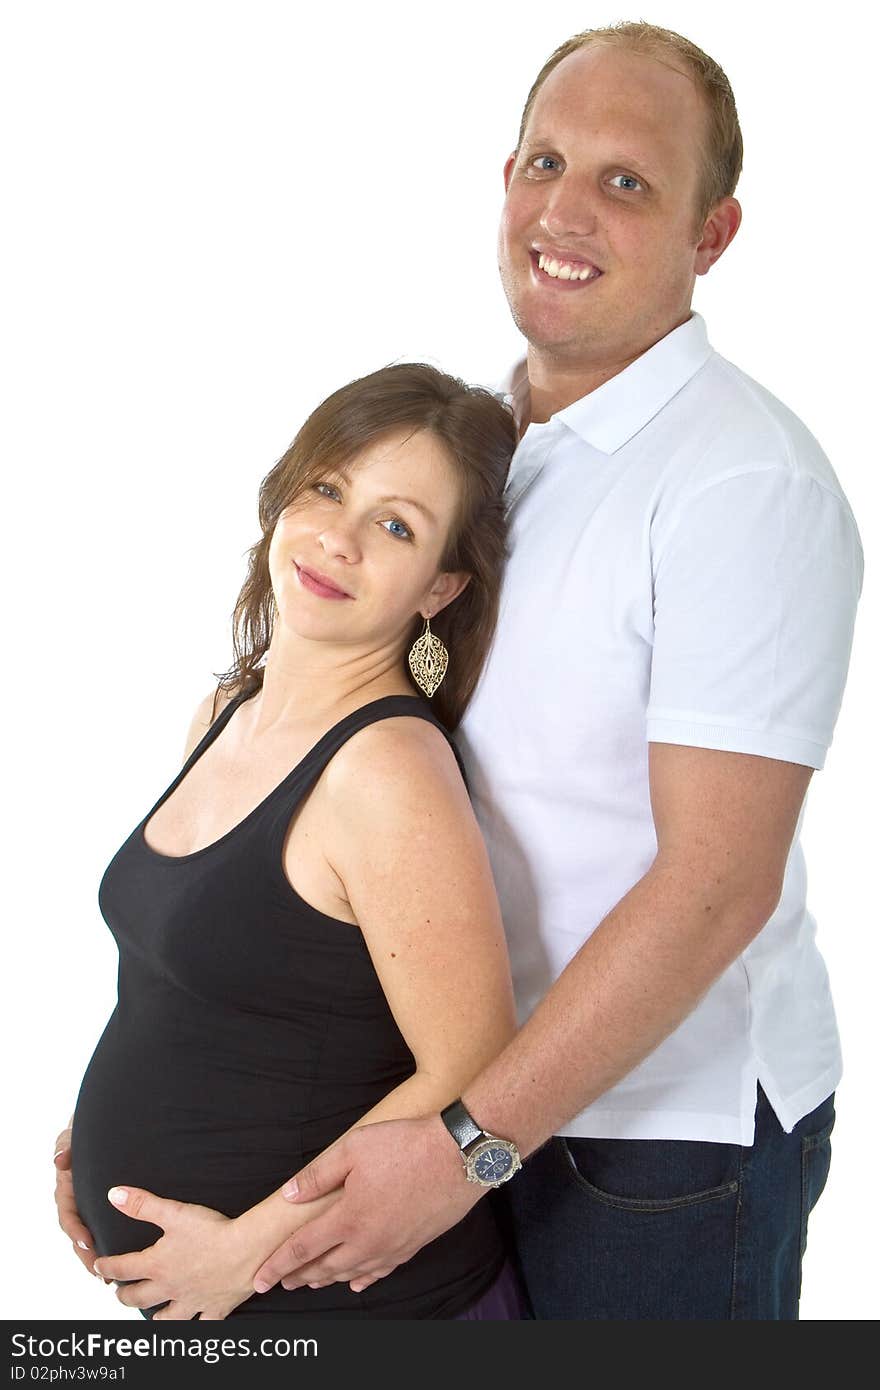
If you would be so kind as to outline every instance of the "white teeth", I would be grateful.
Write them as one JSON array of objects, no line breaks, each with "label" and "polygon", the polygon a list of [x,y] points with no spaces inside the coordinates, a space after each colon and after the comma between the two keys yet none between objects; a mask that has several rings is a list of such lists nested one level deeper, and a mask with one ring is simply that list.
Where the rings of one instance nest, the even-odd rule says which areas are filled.
[{"label": "white teeth", "polygon": [[567,280],[586,280],[592,277],[594,273],[592,267],[585,266],[579,270],[571,264],[547,257],[544,253],[540,253],[538,262],[539,268],[552,277]]}]

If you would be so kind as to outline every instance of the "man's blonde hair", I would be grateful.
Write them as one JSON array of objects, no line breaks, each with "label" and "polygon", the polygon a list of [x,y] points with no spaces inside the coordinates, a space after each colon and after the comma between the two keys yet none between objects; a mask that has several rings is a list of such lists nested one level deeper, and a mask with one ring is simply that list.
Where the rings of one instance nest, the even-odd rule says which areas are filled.
[{"label": "man's blonde hair", "polygon": [[705,97],[708,117],[707,135],[702,154],[702,166],[695,228],[700,231],[710,210],[722,198],[733,195],[741,172],[743,151],[742,138],[732,87],[721,66],[689,40],[673,31],[640,21],[619,23],[610,26],[582,31],[568,39],[553,52],[540,71],[530,91],[523,111],[517,142],[517,151],[521,147],[535,98],[544,81],[561,61],[582,48],[596,44],[611,45],[662,61],[691,77]]}]

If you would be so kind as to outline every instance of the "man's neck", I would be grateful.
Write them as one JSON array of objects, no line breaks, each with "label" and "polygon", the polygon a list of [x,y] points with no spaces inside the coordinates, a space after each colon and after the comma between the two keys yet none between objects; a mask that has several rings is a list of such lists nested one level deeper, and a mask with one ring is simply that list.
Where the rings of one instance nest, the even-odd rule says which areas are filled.
[{"label": "man's neck", "polygon": [[689,307],[684,317],[635,350],[624,350],[618,355],[588,360],[568,360],[529,344],[527,362],[531,408],[523,422],[523,431],[529,423],[546,423],[554,414],[584,397],[624,370],[665,336],[690,318],[692,313]]}]

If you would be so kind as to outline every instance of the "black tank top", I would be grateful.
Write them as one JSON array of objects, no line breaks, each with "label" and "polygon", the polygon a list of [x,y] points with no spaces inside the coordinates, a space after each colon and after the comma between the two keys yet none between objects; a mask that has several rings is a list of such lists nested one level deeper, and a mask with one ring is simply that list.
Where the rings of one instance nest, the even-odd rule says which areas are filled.
[{"label": "black tank top", "polygon": [[[110,861],[99,887],[99,906],[119,948],[118,1001],[82,1080],[73,1123],[72,1167],[77,1205],[101,1255],[140,1249],[160,1238],[159,1229],[121,1215],[105,1198],[108,1187],[127,1182],[170,1198],[207,1205],[234,1217],[264,1198],[415,1071],[414,1059],[392,1016],[360,930],[309,905],[294,891],[283,871],[282,846],[291,817],[337,750],[356,732],[375,720],[403,715],[425,718],[447,733],[421,696],[389,696],[371,702],[342,718],[241,822],[212,844],[185,856],[165,856],[146,845],[143,828],[248,696],[238,695],[219,715],[170,785]],[[275,1288],[240,1305],[236,1314],[279,1313],[340,1317],[452,1318],[485,1292],[499,1271],[505,1254],[490,1203],[483,1199],[458,1225],[360,1295],[339,1283],[320,1290]]]}]

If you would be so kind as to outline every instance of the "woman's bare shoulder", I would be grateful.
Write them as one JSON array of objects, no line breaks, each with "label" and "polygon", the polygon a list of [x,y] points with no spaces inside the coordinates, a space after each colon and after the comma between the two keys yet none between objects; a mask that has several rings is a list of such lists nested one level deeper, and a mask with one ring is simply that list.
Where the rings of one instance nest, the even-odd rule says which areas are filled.
[{"label": "woman's bare shoulder", "polygon": [[434,794],[468,802],[467,793],[453,750],[445,733],[423,717],[402,715],[374,721],[349,738],[333,759],[328,769],[328,792],[345,797],[360,787],[369,802],[381,796],[401,797],[404,803],[410,802],[430,789]]},{"label": "woman's bare shoulder", "polygon": [[184,762],[190,755],[215,720],[227,705],[238,693],[238,686],[228,689],[213,688],[198,705],[191,721],[187,736],[184,754]]}]

